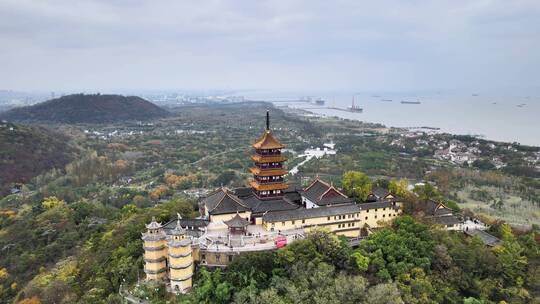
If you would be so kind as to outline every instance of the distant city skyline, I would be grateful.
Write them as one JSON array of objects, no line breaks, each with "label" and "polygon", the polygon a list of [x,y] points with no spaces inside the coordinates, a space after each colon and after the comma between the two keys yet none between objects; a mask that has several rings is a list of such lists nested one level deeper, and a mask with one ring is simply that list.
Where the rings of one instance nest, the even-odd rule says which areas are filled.
[{"label": "distant city skyline", "polygon": [[301,91],[414,91],[421,90],[506,91],[527,90],[538,92],[540,85],[540,1],[376,1],[253,1],[247,2],[225,1],[188,2],[180,1],[44,1],[0,0],[0,89],[54,91],[69,91],[202,90],[206,89],[225,90],[255,89]]}]

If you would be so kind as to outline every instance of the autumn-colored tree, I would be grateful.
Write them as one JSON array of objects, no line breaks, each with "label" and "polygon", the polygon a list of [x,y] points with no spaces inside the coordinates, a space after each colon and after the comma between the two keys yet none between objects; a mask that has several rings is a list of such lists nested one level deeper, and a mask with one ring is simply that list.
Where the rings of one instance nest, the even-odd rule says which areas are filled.
[{"label": "autumn-colored tree", "polygon": [[42,201],[42,206],[46,209],[52,209],[56,207],[63,206],[66,204],[63,200],[61,200],[54,196],[52,196],[44,199],[43,203]]},{"label": "autumn-colored tree", "polygon": [[156,201],[160,199],[162,195],[164,195],[167,190],[168,190],[166,186],[162,185],[154,189],[150,194],[150,198],[154,201]]},{"label": "autumn-colored tree", "polygon": [[166,184],[170,187],[175,188],[178,183],[181,177],[174,174],[165,174],[165,175],[164,179]]},{"label": "autumn-colored tree", "polygon": [[34,296],[31,298],[24,299],[18,302],[18,304],[40,304],[42,303],[40,299],[36,296]]},{"label": "autumn-colored tree", "polygon": [[126,170],[127,164],[125,160],[120,159],[115,162],[115,167],[117,171],[118,172],[120,173]]},{"label": "autumn-colored tree", "polygon": [[6,268],[0,268],[0,281],[1,281],[6,278],[7,278],[7,277],[9,274]]},{"label": "autumn-colored tree", "polygon": [[143,196],[138,194],[134,196],[132,200],[134,205],[138,206],[142,206],[149,200]]}]

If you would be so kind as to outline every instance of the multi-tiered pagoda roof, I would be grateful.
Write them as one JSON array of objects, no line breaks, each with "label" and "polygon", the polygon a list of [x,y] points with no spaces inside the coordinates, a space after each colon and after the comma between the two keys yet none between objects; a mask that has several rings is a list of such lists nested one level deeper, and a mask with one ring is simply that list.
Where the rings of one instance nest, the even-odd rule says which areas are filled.
[{"label": "multi-tiered pagoda roof", "polygon": [[254,166],[249,170],[253,175],[253,179],[250,184],[254,194],[260,199],[272,199],[282,197],[288,186],[283,179],[287,172],[284,166],[286,159],[280,152],[285,146],[274,137],[270,128],[269,115],[267,111],[266,124],[266,129],[263,134],[252,146],[255,150],[255,154],[251,157],[254,162]]}]

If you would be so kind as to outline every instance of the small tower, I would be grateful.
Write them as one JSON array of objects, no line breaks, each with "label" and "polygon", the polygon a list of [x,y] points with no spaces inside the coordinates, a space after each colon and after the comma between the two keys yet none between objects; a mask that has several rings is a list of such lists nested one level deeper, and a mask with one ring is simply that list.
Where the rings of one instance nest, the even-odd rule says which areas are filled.
[{"label": "small tower", "polygon": [[186,235],[185,231],[181,226],[180,221],[181,217],[179,213],[176,227],[171,231],[168,242],[168,256],[170,272],[170,283],[172,291],[176,293],[180,292],[183,293],[187,292],[192,286],[192,278],[194,269],[193,264],[192,246],[191,248],[192,241],[190,237]]},{"label": "small tower", "polygon": [[267,110],[266,117],[266,129],[258,141],[252,145],[255,150],[255,154],[251,157],[254,162],[254,167],[249,169],[253,175],[253,179],[250,183],[254,193],[259,199],[270,199],[283,196],[283,190],[287,189],[288,185],[284,181],[283,176],[288,173],[284,166],[286,159],[280,152],[285,146],[273,137],[270,127],[269,113]]},{"label": "small tower", "polygon": [[167,250],[166,235],[162,228],[161,223],[157,223],[153,216],[151,224],[146,225],[147,231],[141,235],[144,242],[144,258],[145,264],[144,271],[146,274],[146,281],[159,281],[166,280],[167,276]]}]

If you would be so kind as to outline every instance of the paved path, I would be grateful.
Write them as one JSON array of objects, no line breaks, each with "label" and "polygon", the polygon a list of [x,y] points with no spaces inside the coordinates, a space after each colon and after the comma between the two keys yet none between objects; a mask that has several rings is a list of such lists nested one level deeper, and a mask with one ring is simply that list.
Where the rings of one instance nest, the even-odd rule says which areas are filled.
[{"label": "paved path", "polygon": [[136,297],[128,292],[126,292],[122,289],[122,285],[120,285],[119,292],[120,296],[122,296],[124,300],[125,300],[130,303],[141,304],[150,304],[150,302],[146,300],[141,299],[137,297]]}]

